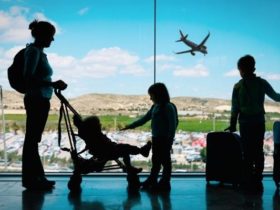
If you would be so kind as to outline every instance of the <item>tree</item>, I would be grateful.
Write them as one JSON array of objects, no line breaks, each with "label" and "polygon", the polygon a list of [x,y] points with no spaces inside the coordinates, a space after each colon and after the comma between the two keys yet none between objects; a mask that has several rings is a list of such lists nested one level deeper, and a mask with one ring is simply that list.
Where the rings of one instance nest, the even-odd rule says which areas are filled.
[{"label": "tree", "polygon": [[13,121],[10,127],[11,127],[11,128],[14,132],[15,135],[17,135],[17,132],[20,128],[18,124],[14,121]]},{"label": "tree", "polygon": [[207,156],[206,151],[206,147],[202,148],[200,151],[200,155],[203,162],[206,162],[206,158]]}]

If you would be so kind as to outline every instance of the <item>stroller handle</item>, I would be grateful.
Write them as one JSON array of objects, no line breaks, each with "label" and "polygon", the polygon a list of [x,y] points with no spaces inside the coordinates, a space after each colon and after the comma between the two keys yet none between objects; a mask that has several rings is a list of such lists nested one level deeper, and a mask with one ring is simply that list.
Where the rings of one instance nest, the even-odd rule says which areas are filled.
[{"label": "stroller handle", "polygon": [[79,113],[72,107],[68,101],[62,94],[60,89],[54,89],[54,91],[57,97],[60,99],[61,103],[68,107],[73,113],[73,114],[81,119],[81,117]]}]

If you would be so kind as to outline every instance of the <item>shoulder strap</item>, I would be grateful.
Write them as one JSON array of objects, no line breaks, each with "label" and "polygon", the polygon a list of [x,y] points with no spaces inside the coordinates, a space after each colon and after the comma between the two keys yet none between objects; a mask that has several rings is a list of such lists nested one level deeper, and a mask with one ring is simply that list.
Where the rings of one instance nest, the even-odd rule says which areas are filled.
[{"label": "shoulder strap", "polygon": [[179,122],[178,117],[178,113],[176,105],[174,103],[170,102],[173,107],[175,111],[176,117],[176,128],[178,126]]},{"label": "shoulder strap", "polygon": [[[178,116],[177,108],[175,104],[171,102],[169,102],[173,107],[175,111],[176,119],[176,127],[177,127],[179,123]],[[168,120],[167,114],[165,110],[164,111],[164,115],[167,120]],[[167,105],[166,103],[165,106]]]}]

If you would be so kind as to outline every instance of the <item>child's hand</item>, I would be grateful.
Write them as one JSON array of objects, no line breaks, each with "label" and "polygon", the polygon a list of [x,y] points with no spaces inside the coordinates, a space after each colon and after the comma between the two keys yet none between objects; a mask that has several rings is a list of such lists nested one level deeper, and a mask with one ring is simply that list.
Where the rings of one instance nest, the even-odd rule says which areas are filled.
[{"label": "child's hand", "polygon": [[236,132],[237,128],[236,130],[236,127],[232,126],[229,126],[229,127],[224,130],[224,131],[228,131],[232,133],[232,132]]},{"label": "child's hand", "polygon": [[74,115],[73,118],[74,125],[79,128],[82,122],[82,120],[80,116],[76,115]]}]

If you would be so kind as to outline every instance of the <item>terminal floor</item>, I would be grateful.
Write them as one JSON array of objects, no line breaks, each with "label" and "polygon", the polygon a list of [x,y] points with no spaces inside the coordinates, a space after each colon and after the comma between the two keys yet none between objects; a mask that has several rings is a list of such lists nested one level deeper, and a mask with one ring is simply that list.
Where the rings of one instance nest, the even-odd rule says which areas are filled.
[{"label": "terminal floor", "polygon": [[[172,177],[172,189],[170,193],[152,193],[144,191],[129,193],[126,188],[127,184],[125,176],[89,176],[83,177],[82,190],[81,194],[71,194],[67,187],[69,176],[50,176],[49,179],[56,181],[56,187],[51,192],[35,191],[28,191],[22,188],[20,176],[0,176],[0,209],[3,210],[60,210],[77,210],[81,209],[104,210],[150,210],[209,210],[241,210],[245,209],[264,210],[280,210],[280,195],[276,190],[271,177],[265,177],[264,182],[264,192],[261,194],[246,193],[228,186],[222,187],[213,182],[210,187],[206,187],[205,177],[189,177],[185,176],[179,177]],[[142,175],[141,180],[146,178]]]}]

